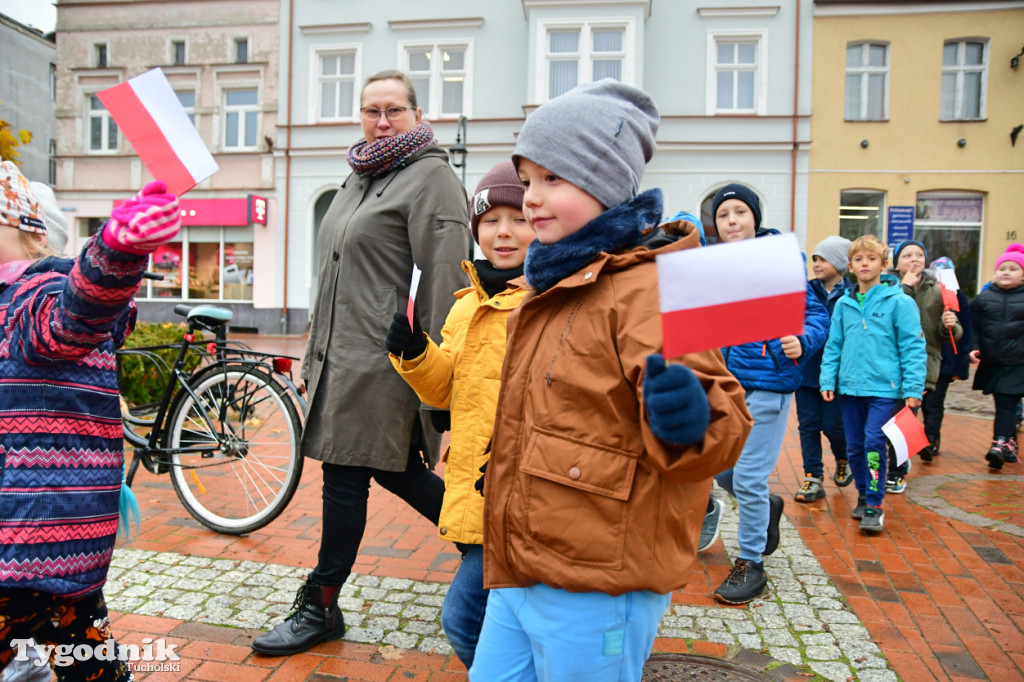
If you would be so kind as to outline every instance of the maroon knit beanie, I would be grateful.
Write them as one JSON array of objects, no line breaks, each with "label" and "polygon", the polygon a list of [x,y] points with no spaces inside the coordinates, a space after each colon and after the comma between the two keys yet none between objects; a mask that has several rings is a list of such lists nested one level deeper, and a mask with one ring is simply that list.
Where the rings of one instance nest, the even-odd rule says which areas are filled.
[{"label": "maroon knit beanie", "polygon": [[514,166],[510,160],[493,167],[481,180],[470,201],[470,213],[472,236],[478,244],[478,226],[481,216],[493,207],[503,205],[522,210],[525,190]]}]

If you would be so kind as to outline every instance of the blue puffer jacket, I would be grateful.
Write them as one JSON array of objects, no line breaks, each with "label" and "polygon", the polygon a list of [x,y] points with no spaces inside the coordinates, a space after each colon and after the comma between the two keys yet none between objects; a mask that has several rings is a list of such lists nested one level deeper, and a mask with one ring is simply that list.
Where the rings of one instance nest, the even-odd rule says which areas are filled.
[{"label": "blue puffer jacket", "polygon": [[836,391],[843,395],[899,399],[911,397],[920,399],[924,391],[926,372],[926,344],[921,328],[919,311],[914,300],[904,293],[897,278],[884,273],[881,278],[882,284],[873,287],[868,291],[862,308],[856,297],[857,288],[851,288],[836,304],[823,357],[820,378],[820,389]]},{"label": "blue puffer jacket", "polygon": [[[827,293],[823,284],[818,280],[811,280],[809,284],[819,302],[824,305],[830,319],[836,303],[853,285],[845,276]],[[824,345],[821,350],[809,356],[803,364],[803,377],[801,387],[807,387],[818,388]]]},{"label": "blue puffer jacket", "polygon": [[[828,331],[828,314],[808,283],[806,291],[804,334],[798,337],[804,352],[796,363],[783,354],[780,339],[755,342],[726,347],[722,349],[729,370],[746,390],[763,390],[781,393],[791,393],[801,385],[803,364],[823,347]],[[761,228],[756,232],[756,237],[779,234],[778,230]]]}]

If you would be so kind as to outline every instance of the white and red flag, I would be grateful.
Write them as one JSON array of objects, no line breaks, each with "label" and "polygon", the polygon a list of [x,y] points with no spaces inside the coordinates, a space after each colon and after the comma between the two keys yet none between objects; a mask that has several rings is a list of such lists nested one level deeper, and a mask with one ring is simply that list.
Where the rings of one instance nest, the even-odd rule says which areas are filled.
[{"label": "white and red flag", "polygon": [[415,299],[422,274],[420,268],[414,264],[413,267],[408,299],[406,315],[411,327],[415,330],[413,319],[415,304]]},{"label": "white and red flag", "polygon": [[170,84],[159,67],[97,94],[100,99],[154,178],[165,182],[170,192],[180,196],[218,170],[218,166],[193,125]]},{"label": "white and red flag", "polygon": [[892,444],[895,451],[897,464],[901,465],[924,448],[930,445],[923,426],[909,407],[904,407],[891,419],[882,426],[882,431]]},{"label": "white and red flag", "polygon": [[687,353],[803,333],[806,299],[806,269],[795,234],[778,235],[674,252],[657,256],[658,280],[663,336],[663,353],[666,358],[678,357]]}]

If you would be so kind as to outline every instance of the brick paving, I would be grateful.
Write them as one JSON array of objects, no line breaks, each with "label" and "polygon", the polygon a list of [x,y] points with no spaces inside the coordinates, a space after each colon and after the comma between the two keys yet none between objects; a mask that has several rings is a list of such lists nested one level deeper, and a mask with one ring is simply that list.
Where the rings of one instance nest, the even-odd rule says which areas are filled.
[{"label": "brick paving", "polygon": [[[687,589],[675,595],[655,645],[655,652],[702,654],[746,662],[778,679],[879,680],[1024,680],[1024,543],[1024,465],[1011,465],[990,474],[982,458],[991,436],[990,400],[970,391],[967,382],[955,383],[948,404],[961,413],[946,416],[942,454],[931,464],[915,461],[906,494],[886,496],[886,531],[871,538],[861,533],[849,515],[856,498],[854,486],[839,490],[828,480],[825,498],[807,506],[791,501],[803,477],[794,415],[771,488],[787,500],[780,549],[767,560],[770,593],[744,607],[718,608],[709,595],[725,577],[735,552],[735,511],[727,503],[721,541],[699,558]],[[118,549],[108,585],[116,636],[123,643],[141,644],[144,638],[163,637],[180,646],[180,670],[138,674],[147,680],[466,680],[465,670],[448,648],[438,627],[438,605],[458,565],[458,556],[424,519],[374,485],[366,536],[341,604],[351,627],[344,640],[321,644],[307,653],[278,659],[252,654],[250,639],[283,617],[305,573],[315,561],[319,535],[319,467],[308,461],[295,500],[278,520],[247,538],[216,535],[187,516],[166,478],[140,471],[135,486],[144,514],[142,534]],[[260,337],[253,345],[301,355],[303,339]]]}]

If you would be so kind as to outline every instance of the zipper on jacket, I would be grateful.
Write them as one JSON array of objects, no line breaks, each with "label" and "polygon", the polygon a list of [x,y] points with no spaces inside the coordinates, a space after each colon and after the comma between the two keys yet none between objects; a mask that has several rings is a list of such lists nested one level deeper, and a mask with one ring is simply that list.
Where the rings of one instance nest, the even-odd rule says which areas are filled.
[{"label": "zipper on jacket", "polygon": [[867,324],[866,323],[866,319],[864,318],[862,318],[862,324],[864,329],[867,330],[868,328]]}]

